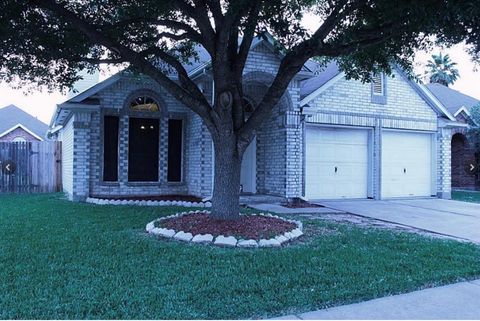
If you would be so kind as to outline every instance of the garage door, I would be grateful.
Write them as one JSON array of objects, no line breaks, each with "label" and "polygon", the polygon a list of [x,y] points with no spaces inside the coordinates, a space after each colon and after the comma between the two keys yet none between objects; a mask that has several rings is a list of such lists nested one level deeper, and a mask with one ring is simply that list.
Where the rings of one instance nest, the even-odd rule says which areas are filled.
[{"label": "garage door", "polygon": [[395,197],[428,196],[432,195],[432,136],[429,134],[388,131],[384,131],[382,137],[382,198]]},{"label": "garage door", "polygon": [[306,134],[306,197],[312,199],[364,198],[367,198],[368,178],[368,131],[355,129],[312,127],[308,127]]}]

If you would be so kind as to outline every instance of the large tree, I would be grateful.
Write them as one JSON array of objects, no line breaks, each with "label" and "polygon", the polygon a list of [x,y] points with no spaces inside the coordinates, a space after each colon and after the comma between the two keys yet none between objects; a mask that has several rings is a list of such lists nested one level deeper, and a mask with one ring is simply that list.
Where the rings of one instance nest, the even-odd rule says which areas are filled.
[{"label": "large tree", "polygon": [[[52,87],[69,86],[76,80],[78,69],[96,69],[99,63],[127,64],[131,69],[150,77],[186,106],[201,117],[211,134],[215,152],[215,173],[212,214],[217,218],[234,219],[238,217],[240,171],[242,156],[253,137],[256,129],[264,122],[284,93],[293,77],[298,73],[307,60],[313,57],[322,57],[322,61],[336,59],[341,69],[350,77],[368,80],[372,72],[390,72],[392,65],[396,64],[411,71],[411,58],[415,50],[431,44],[432,35],[437,35],[436,41],[449,44],[464,40],[475,45],[473,52],[478,52],[479,38],[478,16],[479,12],[478,0],[405,0],[401,1],[381,0],[137,0],[37,0],[23,1],[3,0],[0,4],[0,68],[4,71],[3,78],[10,81],[15,75],[25,81]],[[276,75],[250,117],[246,119],[244,115],[243,84],[242,77],[250,46],[256,34],[265,31],[271,33],[278,42],[277,46],[283,57]],[[185,70],[184,63],[194,55],[196,45],[202,46],[211,57],[215,97],[212,105]],[[306,30],[300,22],[306,13],[313,13],[318,19],[318,28],[313,31]],[[177,79],[168,77],[173,69]]]}]

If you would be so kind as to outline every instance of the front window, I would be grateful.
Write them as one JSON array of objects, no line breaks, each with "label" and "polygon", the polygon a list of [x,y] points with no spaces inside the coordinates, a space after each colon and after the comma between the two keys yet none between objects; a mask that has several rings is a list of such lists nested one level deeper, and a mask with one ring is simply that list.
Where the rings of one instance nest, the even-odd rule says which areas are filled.
[{"label": "front window", "polygon": [[119,116],[104,116],[104,146],[103,153],[104,157],[103,172],[103,180],[106,182],[114,182],[118,181],[118,146],[119,124]]},{"label": "front window", "polygon": [[183,123],[181,119],[170,119],[168,123],[168,169],[167,178],[169,182],[182,182],[182,160],[183,138]]}]

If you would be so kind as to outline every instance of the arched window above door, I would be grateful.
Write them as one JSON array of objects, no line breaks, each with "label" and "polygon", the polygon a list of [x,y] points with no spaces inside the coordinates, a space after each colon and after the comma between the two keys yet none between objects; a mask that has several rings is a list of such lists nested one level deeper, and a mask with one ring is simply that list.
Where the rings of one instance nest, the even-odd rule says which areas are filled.
[{"label": "arched window above door", "polygon": [[136,112],[158,112],[160,108],[158,103],[155,99],[150,96],[146,95],[139,95],[134,98],[130,103],[129,107],[131,111]]}]

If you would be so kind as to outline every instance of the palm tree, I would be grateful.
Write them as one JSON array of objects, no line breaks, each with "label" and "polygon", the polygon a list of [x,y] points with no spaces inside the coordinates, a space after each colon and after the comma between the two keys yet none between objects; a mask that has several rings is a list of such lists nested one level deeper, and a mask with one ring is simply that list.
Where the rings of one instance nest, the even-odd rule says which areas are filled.
[{"label": "palm tree", "polygon": [[430,79],[430,83],[438,83],[447,86],[454,83],[459,77],[459,72],[456,67],[458,63],[451,61],[448,54],[444,55],[443,56],[441,52],[437,55],[432,55],[432,60],[429,60],[427,64],[427,75]]}]

